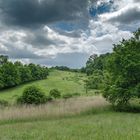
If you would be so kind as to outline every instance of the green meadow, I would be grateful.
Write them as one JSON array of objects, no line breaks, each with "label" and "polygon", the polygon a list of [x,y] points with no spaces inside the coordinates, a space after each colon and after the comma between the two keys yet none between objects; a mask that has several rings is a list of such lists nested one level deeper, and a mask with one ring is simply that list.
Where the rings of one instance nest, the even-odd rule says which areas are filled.
[{"label": "green meadow", "polygon": [[86,79],[86,75],[79,73],[53,70],[50,74],[47,79],[29,83],[13,88],[6,90],[0,91],[0,98],[9,101],[10,103],[15,102],[16,98],[21,95],[25,87],[31,85],[35,85],[39,87],[47,94],[48,94],[50,90],[56,88],[60,90],[62,94],[69,93],[80,93],[81,96],[65,100],[66,99],[58,99],[52,102],[48,103],[44,105],[36,106],[16,106],[14,105],[3,108],[0,108],[0,140],[140,140],[140,126],[139,128],[140,121],[140,117],[138,113],[134,113],[116,112],[112,109],[111,105],[100,95],[95,95],[93,90],[88,91],[87,96],[84,86],[84,80]]},{"label": "green meadow", "polygon": [[19,121],[20,120],[10,122],[6,122],[0,125],[0,139],[3,140],[139,140],[140,138],[140,128],[139,126],[140,122],[140,118],[139,114],[123,113],[107,111],[105,112],[100,112],[92,113],[88,115],[83,115],[64,117],[60,118],[46,119],[45,118],[41,119]]},{"label": "green meadow", "polygon": [[[29,86],[34,85],[42,89],[45,93],[47,95],[51,89],[57,89],[63,94],[80,93],[78,94],[85,95],[86,91],[84,85],[85,84],[84,81],[86,79],[86,75],[84,74],[72,72],[62,71],[54,70],[50,72],[48,77],[47,79],[38,81],[32,82],[15,87],[10,89],[5,89],[7,90],[0,91],[0,99],[2,99],[6,100],[10,102],[14,102],[17,97],[21,95],[24,89]],[[94,92],[93,90],[89,90],[88,93],[88,95],[90,95],[94,94]]]}]

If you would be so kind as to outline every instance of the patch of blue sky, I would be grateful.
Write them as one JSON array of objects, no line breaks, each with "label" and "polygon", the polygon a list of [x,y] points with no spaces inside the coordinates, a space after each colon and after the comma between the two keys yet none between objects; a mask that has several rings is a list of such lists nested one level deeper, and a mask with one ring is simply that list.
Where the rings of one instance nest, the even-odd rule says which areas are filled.
[{"label": "patch of blue sky", "polygon": [[59,28],[66,31],[70,31],[74,30],[75,27],[76,29],[75,25],[74,25],[71,23],[59,22],[60,23],[56,23],[53,25],[55,28]]},{"label": "patch of blue sky", "polygon": [[95,19],[98,15],[108,12],[110,12],[113,4],[113,2],[114,1],[110,0],[110,2],[106,3],[108,2],[103,2],[99,5],[93,6],[90,7],[89,12],[89,13],[91,17],[95,17]]}]

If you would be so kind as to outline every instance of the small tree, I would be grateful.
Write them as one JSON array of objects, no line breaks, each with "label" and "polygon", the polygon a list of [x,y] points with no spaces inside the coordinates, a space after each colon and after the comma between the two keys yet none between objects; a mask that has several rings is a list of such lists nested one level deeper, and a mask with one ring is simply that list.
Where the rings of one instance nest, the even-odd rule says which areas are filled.
[{"label": "small tree", "polygon": [[17,102],[23,104],[35,104],[36,105],[46,103],[47,99],[45,95],[40,89],[35,86],[29,86],[31,87],[27,87],[24,91],[22,96],[17,99]]},{"label": "small tree", "polygon": [[56,89],[52,89],[49,94],[50,94],[51,97],[56,98],[60,98],[61,96],[61,95],[60,91]]}]

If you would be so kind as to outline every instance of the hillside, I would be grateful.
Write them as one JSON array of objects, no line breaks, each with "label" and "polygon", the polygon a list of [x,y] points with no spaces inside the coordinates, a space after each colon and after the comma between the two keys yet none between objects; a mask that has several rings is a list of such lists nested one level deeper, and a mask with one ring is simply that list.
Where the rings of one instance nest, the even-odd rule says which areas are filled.
[{"label": "hillside", "polygon": [[0,0],[0,140],[140,140],[140,0]]},{"label": "hillside", "polygon": [[[44,80],[37,81],[28,83],[12,88],[11,88],[7,90],[0,91],[0,99],[2,99],[6,100],[10,102],[14,102],[17,97],[20,96],[25,88],[26,87],[31,85],[35,85],[41,88],[46,94],[46,95],[48,94],[50,90],[55,88],[61,91],[62,94],[73,93],[80,93],[81,95],[85,95],[84,80],[85,78],[86,80],[86,75],[84,74],[72,72],[62,71],[54,70],[50,72],[48,78]],[[94,91],[90,89],[89,94],[94,94]]]},{"label": "hillside", "polygon": [[131,113],[119,112],[114,111],[108,102],[102,97],[99,95],[95,97],[94,90],[87,91],[90,96],[86,96],[84,85],[84,80],[86,79],[86,75],[79,73],[60,71],[56,70],[51,72],[47,79],[29,83],[13,88],[6,90],[0,92],[0,99],[6,100],[10,102],[14,102],[17,97],[21,95],[25,87],[30,85],[34,85],[38,86],[45,91],[46,95],[48,94],[50,90],[56,88],[60,90],[62,94],[79,92],[82,96],[65,100],[66,99],[58,99],[43,105],[37,106],[16,106],[16,105],[3,108],[0,108],[0,140],[63,140],[118,140],[125,140],[123,139],[132,140],[139,140],[140,138],[139,131],[140,133],[139,127],[140,119],[139,114],[135,113]]}]

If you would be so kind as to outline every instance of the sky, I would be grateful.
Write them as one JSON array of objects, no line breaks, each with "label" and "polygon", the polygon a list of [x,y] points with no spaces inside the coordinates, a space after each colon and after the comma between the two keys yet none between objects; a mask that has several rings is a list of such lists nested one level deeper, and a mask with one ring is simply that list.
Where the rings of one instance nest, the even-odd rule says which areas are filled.
[{"label": "sky", "polygon": [[95,54],[101,54],[111,52],[114,44],[116,44],[123,39],[128,39],[133,36],[133,32],[137,30],[140,26],[140,0],[0,0],[0,54],[8,55],[11,61],[20,61],[24,63],[34,63],[42,65],[51,66],[67,66],[73,68],[79,68],[85,66],[86,62],[90,55]]}]

